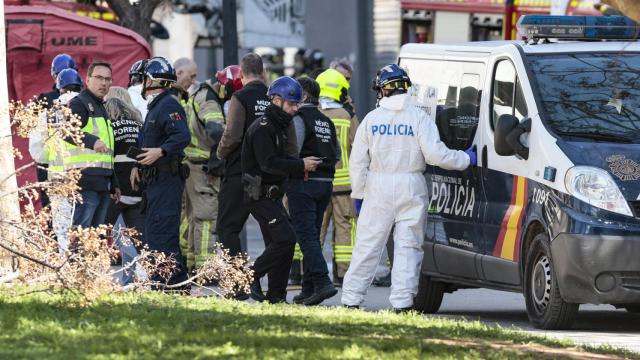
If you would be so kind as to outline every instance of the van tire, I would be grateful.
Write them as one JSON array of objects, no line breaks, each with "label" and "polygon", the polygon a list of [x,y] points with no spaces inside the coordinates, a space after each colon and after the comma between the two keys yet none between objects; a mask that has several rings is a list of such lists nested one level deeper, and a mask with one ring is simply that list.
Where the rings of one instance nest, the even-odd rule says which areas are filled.
[{"label": "van tire", "polygon": [[414,300],[414,309],[423,313],[436,313],[440,307],[444,296],[445,284],[441,282],[435,281],[428,275],[421,274],[419,282],[418,292]]},{"label": "van tire", "polygon": [[553,263],[549,239],[546,234],[542,233],[535,236],[526,255],[524,287],[524,293],[529,320],[537,327],[543,329],[569,329],[578,314],[579,304],[565,302],[561,296]]}]

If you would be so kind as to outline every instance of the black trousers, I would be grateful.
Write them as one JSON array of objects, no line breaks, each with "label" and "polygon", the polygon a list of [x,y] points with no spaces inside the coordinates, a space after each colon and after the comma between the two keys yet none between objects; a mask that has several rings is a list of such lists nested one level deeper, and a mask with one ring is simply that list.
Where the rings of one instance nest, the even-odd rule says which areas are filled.
[{"label": "black trousers", "polygon": [[228,250],[230,255],[239,255],[242,251],[240,238],[240,234],[250,214],[249,209],[244,201],[244,192],[240,174],[224,177],[220,187],[220,191],[218,197],[218,215],[216,227],[216,231],[218,235],[219,242]]},{"label": "black trousers", "polygon": [[286,298],[286,289],[288,281],[288,276],[292,261],[296,239],[295,233],[285,209],[282,203],[282,199],[275,199],[261,198],[260,200],[252,201],[249,205],[250,212],[257,221],[259,223],[265,244],[265,250],[255,261],[253,265],[254,276],[258,279],[268,274],[269,286],[266,296],[268,301],[275,302]]}]

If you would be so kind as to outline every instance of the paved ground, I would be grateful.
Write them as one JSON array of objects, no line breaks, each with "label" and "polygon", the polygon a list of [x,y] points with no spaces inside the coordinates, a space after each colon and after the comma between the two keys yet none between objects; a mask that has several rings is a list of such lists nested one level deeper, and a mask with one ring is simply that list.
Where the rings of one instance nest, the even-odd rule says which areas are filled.
[{"label": "paved ground", "polygon": [[[459,290],[452,294],[446,294],[438,316],[476,320],[509,328],[514,327],[532,333],[557,338],[567,338],[579,343],[596,345],[601,344],[607,344],[618,347],[623,347],[640,353],[640,315],[634,315],[607,305],[598,306],[590,305],[582,305],[579,316],[572,330],[566,331],[546,331],[533,328],[527,318],[523,296],[520,294],[483,289]],[[371,287],[363,307],[372,311],[391,308],[388,298],[389,294],[389,288],[381,288]],[[259,255],[264,248],[259,229],[256,223],[251,219],[247,226],[247,237],[250,257],[254,258]],[[323,306],[340,306],[340,291],[336,296],[324,302]],[[325,258],[330,259],[330,249],[325,246]],[[289,300],[299,292],[290,291]]]}]

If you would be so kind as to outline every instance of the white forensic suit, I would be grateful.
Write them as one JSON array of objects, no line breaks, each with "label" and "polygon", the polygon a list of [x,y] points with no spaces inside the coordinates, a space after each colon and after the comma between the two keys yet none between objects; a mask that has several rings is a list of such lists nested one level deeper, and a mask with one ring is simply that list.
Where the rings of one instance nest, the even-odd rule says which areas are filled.
[{"label": "white forensic suit", "polygon": [[357,131],[350,158],[351,198],[364,199],[357,225],[357,230],[351,265],[345,275],[341,302],[346,306],[360,305],[374,277],[377,265],[384,249],[391,230],[394,225],[394,253],[390,302],[395,309],[410,308],[417,290],[423,251],[422,247],[427,210],[427,186],[423,173],[426,167],[426,163],[450,170],[464,170],[470,165],[470,158],[464,151],[450,150],[440,139],[436,124],[422,111],[415,107],[412,99],[406,93],[382,98],[378,107],[366,116]]},{"label": "white forensic suit", "polygon": [[[47,140],[49,136],[48,123],[56,124],[65,120],[61,110],[57,110],[54,115],[56,119],[48,119],[46,113],[42,112],[39,117],[39,125],[31,132],[29,140],[29,151],[33,159],[40,163],[49,165],[48,172],[48,180],[51,181],[60,178],[64,173],[60,173],[56,171],[52,170],[52,160],[50,152],[57,150],[50,144],[46,142],[62,141],[62,139],[51,139]],[[58,242],[60,256],[68,249],[68,231],[72,225],[74,206],[74,202],[68,197],[52,194],[49,195],[53,230]],[[79,93],[75,92],[66,92],[55,100],[55,104],[66,105]]]}]

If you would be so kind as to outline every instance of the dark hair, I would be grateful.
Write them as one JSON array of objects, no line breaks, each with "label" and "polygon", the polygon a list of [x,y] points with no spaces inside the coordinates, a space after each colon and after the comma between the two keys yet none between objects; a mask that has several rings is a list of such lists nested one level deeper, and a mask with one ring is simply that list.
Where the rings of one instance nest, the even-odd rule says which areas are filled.
[{"label": "dark hair", "polygon": [[263,72],[263,64],[262,60],[260,56],[254,53],[247,53],[242,59],[240,64],[241,70],[244,75],[249,75],[262,76]]},{"label": "dark hair", "polygon": [[66,86],[62,90],[65,92],[80,92],[82,89],[81,85],[74,84]]},{"label": "dark hair", "polygon": [[307,100],[304,102],[313,103],[318,103],[318,100],[320,92],[320,86],[315,80],[307,76],[303,76],[296,79],[300,84],[304,92],[307,96]]},{"label": "dark hair", "polygon": [[110,72],[112,72],[112,68],[110,63],[105,61],[99,60],[95,60],[97,61],[93,61],[89,66],[88,71],[88,76],[92,76],[93,72],[96,67],[102,66],[108,68]]}]

